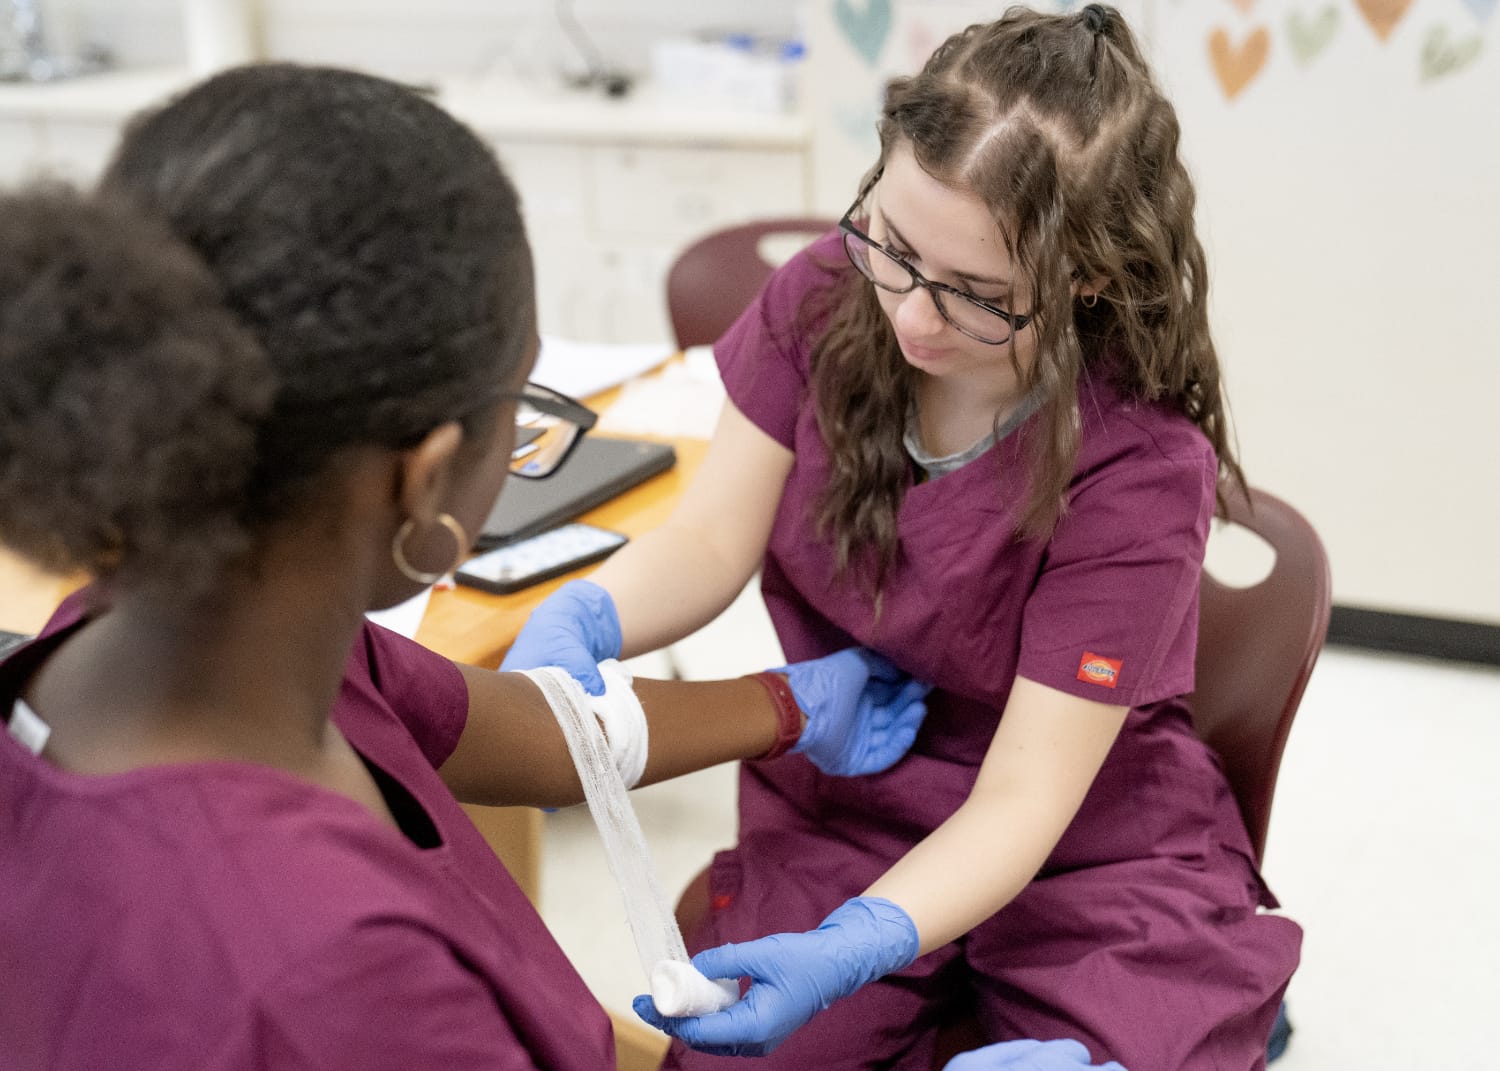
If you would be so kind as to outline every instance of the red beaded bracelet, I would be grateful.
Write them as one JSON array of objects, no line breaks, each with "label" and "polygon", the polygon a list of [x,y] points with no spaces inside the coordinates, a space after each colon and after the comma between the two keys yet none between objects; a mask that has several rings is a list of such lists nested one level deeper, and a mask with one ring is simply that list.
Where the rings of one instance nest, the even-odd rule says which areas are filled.
[{"label": "red beaded bracelet", "polygon": [[763,671],[749,676],[761,683],[767,690],[777,711],[777,735],[772,747],[764,754],[758,757],[758,761],[766,761],[780,757],[792,748],[800,738],[805,724],[805,717],[785,676],[769,671]]}]

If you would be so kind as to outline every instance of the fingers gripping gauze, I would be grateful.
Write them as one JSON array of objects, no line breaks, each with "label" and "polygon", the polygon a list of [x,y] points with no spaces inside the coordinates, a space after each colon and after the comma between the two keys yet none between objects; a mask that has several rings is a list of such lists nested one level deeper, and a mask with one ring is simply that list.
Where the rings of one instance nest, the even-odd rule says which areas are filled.
[{"label": "fingers gripping gauze", "polygon": [[666,1016],[695,1016],[721,1010],[739,999],[735,981],[707,979],[692,966],[679,930],[652,865],[640,826],[627,794],[643,772],[647,753],[647,732],[644,713],[631,687],[632,679],[618,662],[610,660],[598,664],[607,688],[603,697],[592,697],[566,671],[554,666],[525,671],[547,700],[563,732],[589,808],[600,833],[610,867],[624,899],[629,924],[657,1009]]}]

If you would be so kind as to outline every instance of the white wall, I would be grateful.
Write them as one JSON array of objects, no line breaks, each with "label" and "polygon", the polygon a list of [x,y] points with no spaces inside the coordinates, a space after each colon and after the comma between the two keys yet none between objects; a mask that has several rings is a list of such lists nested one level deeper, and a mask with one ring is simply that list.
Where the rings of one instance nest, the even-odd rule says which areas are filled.
[{"label": "white wall", "polygon": [[[1500,345],[1491,326],[1500,291],[1500,8],[1496,0],[1411,0],[1410,6],[1366,0],[1123,0],[1119,5],[1145,37],[1184,128],[1184,150],[1200,192],[1200,223],[1210,257],[1214,321],[1249,479],[1292,502],[1309,516],[1329,546],[1337,602],[1377,609],[1500,623],[1500,433],[1492,413],[1500,393]],[[814,206],[829,216],[843,211],[876,150],[872,127],[880,86],[890,74],[913,70],[929,45],[978,17],[994,17],[995,5],[895,0],[883,44],[873,62],[856,44],[886,0],[855,0],[839,16],[833,0],[814,0],[807,23],[814,61],[807,91],[814,127]],[[1222,29],[1225,70],[1245,72],[1232,100],[1215,70],[1210,41]],[[1364,7],[1403,11],[1383,40],[1362,14]],[[1257,30],[1264,34],[1265,59],[1257,70],[1250,49]]]},{"label": "white wall", "polygon": [[[1500,520],[1500,439],[1493,414],[1500,391],[1500,344],[1492,328],[1500,283],[1500,184],[1500,17],[1486,0],[1416,0],[1383,41],[1352,0],[1259,0],[1248,16],[1229,3],[1160,3],[1153,47],[1184,126],[1185,151],[1198,183],[1203,230],[1215,274],[1215,319],[1248,475],[1305,510],[1328,544],[1338,602],[1500,624],[1500,566],[1494,557]],[[1208,36],[1222,26],[1233,50],[1263,27],[1270,45],[1261,71],[1231,100],[1208,57]],[[1468,66],[1433,78],[1429,37],[1439,33],[1479,50]],[[1333,29],[1322,50],[1297,52],[1293,19],[1307,26],[1321,16]]]}]

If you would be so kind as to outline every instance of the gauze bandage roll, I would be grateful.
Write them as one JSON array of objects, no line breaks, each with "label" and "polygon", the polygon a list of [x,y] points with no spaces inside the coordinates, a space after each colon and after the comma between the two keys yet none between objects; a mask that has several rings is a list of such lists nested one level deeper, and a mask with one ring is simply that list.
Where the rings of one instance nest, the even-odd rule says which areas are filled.
[{"label": "gauze bandage roll", "polygon": [[629,675],[616,662],[609,661],[599,664],[606,683],[605,696],[593,699],[564,669],[548,667],[525,671],[547,700],[563,732],[589,807],[601,837],[609,865],[622,894],[632,935],[657,1008],[665,1016],[695,1016],[721,1010],[738,1000],[738,985],[732,980],[708,980],[692,966],[675,920],[652,865],[640,825],[629,800],[620,765],[632,770],[632,785],[644,768],[647,748],[644,713],[631,688]]}]

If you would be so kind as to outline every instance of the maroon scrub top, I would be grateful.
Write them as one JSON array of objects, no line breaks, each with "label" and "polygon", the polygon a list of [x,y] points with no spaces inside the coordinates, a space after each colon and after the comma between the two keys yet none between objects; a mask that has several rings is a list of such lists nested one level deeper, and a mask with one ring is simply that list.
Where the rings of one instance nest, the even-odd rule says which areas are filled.
[{"label": "maroon scrub top", "polygon": [[[454,664],[385,629],[366,623],[351,653],[332,719],[376,775],[403,829],[387,827],[355,802],[274,768],[227,761],[161,766],[94,778],[61,771],[0,732],[0,1061],[8,1071],[87,1069],[470,1069],[596,1069],[614,1067],[610,1024],[525,897],[435,772],[456,745],[467,716],[467,687]],[[0,664],[0,710],[7,719],[25,681],[83,619],[81,600],[65,603],[40,639]]]},{"label": "maroon scrub top", "polygon": [[[1213,448],[1192,421],[1165,407],[1128,398],[1098,375],[1080,383],[1081,440],[1065,511],[1048,540],[1024,539],[1016,533],[1027,499],[1023,442],[1036,417],[961,469],[908,487],[897,519],[901,553],[884,586],[880,612],[858,579],[836,576],[834,548],[814,530],[817,504],[831,465],[811,398],[810,350],[830,295],[853,276],[835,232],[783,266],[715,349],[730,399],[750,420],[795,455],[763,561],[763,594],[789,663],[863,643],[936,688],[913,752],[885,774],[859,778],[826,777],[799,755],[741,767],[739,846],[717,858],[709,876],[714,911],[693,947],[810,928],[847,897],[856,895],[965,801],[1018,674],[1066,693],[1131,708],[1126,723],[1075,818],[1034,882],[1010,905],[962,939],[823,1013],[776,1052],[767,1067],[926,1067],[920,1038],[934,1017],[933,1006],[959,992],[975,993],[989,1038],[1075,1036],[1131,1069],[1251,1067],[1263,1048],[1280,993],[1296,963],[1300,932],[1291,921],[1255,912],[1275,903],[1256,871],[1247,835],[1217,760],[1195,735],[1183,697],[1193,689],[1199,579],[1215,497],[1217,466]],[[719,1065],[677,1048],[672,1059],[689,1068]]]}]

